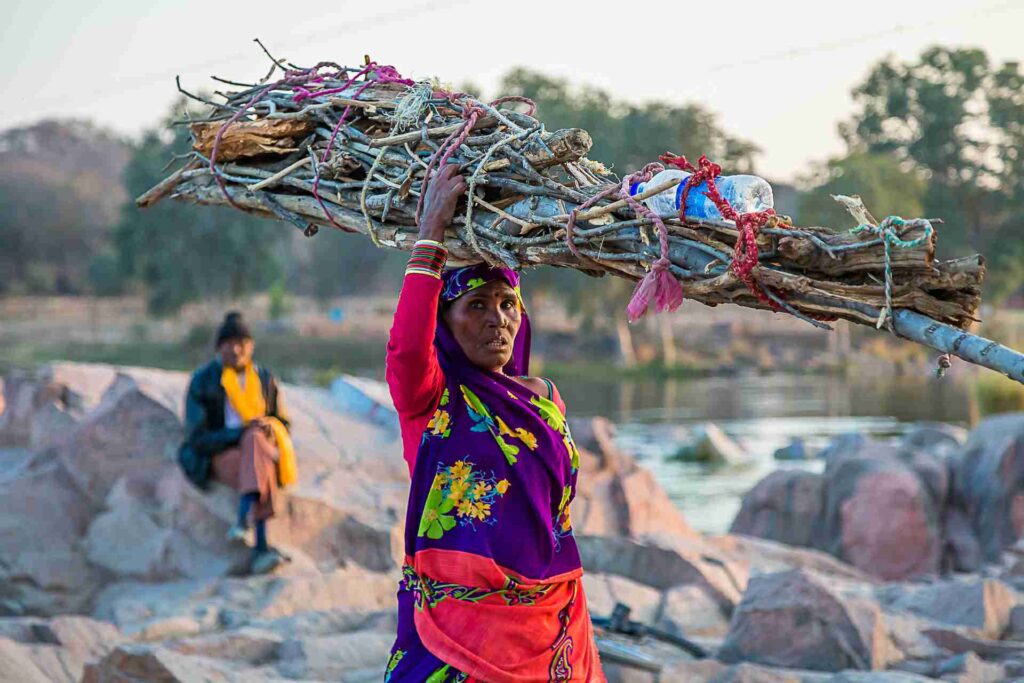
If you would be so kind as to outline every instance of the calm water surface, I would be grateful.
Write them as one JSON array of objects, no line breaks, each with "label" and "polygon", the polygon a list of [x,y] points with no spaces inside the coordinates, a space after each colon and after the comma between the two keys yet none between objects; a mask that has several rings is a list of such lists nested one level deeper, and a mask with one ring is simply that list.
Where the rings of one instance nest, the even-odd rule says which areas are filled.
[{"label": "calm water surface", "polygon": [[[834,435],[857,431],[881,438],[893,438],[918,421],[939,421],[962,425],[968,424],[970,393],[966,384],[950,380],[898,377],[873,380],[812,375],[776,375],[680,380],[567,380],[558,384],[572,415],[604,415],[617,422],[619,444],[651,470],[694,528],[711,533],[725,532],[739,508],[741,496],[766,474],[782,467],[797,467],[820,472],[821,462],[775,462],[773,452],[800,436],[812,450],[822,446]],[[752,465],[727,468],[680,462],[669,457],[690,439],[694,427],[710,421],[717,424],[752,455]]]}]

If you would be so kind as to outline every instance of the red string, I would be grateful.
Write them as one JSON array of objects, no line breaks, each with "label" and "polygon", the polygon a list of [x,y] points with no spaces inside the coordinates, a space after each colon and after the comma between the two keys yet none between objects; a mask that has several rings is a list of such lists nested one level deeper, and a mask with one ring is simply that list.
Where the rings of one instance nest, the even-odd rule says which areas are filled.
[{"label": "red string", "polygon": [[759,300],[767,304],[775,311],[781,310],[781,306],[774,300],[768,296],[753,276],[753,272],[759,263],[757,236],[760,229],[776,214],[772,208],[759,212],[738,213],[721,194],[714,179],[721,174],[721,167],[709,161],[705,155],[701,156],[696,167],[684,157],[667,152],[659,157],[663,162],[690,173],[682,192],[679,211],[679,219],[685,221],[686,200],[691,189],[706,182],[708,190],[705,194],[715,205],[724,218],[735,222],[739,234],[734,250],[734,257],[729,267],[733,272]]}]

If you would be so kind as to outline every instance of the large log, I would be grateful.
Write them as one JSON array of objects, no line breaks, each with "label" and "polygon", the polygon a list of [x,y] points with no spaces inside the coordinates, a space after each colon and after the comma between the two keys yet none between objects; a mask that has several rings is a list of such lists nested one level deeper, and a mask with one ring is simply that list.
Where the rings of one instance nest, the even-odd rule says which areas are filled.
[{"label": "large log", "polygon": [[[288,154],[297,150],[297,145],[316,128],[315,121],[299,119],[278,120],[270,119],[260,119],[253,121],[239,121],[226,126],[218,147],[218,159],[222,161],[231,161],[271,154],[279,155]],[[191,129],[194,138],[193,149],[207,158],[211,156],[217,134],[223,125],[219,122],[199,123],[192,124]]]}]

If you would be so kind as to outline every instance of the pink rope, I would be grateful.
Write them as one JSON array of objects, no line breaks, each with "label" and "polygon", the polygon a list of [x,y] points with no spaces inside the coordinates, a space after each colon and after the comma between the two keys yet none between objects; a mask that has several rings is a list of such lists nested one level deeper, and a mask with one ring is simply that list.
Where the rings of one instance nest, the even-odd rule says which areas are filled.
[{"label": "pink rope", "polygon": [[442,168],[463,144],[481,116],[486,112],[483,108],[473,103],[464,101],[462,113],[464,124],[448,136],[431,158],[425,171],[415,214],[415,220],[418,226],[420,221],[424,199],[426,195],[428,184],[432,178],[433,170]]},{"label": "pink rope", "polygon": [[661,172],[665,168],[657,162],[648,164],[638,172],[626,177],[620,187],[620,195],[633,210],[636,216],[650,218],[658,230],[660,256],[651,266],[650,270],[637,285],[627,307],[627,316],[630,322],[635,322],[645,314],[652,300],[657,311],[675,311],[683,301],[682,287],[670,269],[668,230],[660,216],[633,198],[629,191],[634,182],[647,182],[657,173]]}]

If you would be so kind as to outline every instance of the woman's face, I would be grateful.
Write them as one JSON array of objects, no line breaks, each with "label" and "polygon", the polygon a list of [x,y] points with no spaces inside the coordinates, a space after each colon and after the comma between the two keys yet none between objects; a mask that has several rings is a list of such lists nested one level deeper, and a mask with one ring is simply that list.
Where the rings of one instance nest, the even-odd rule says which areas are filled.
[{"label": "woman's face", "polygon": [[499,280],[487,283],[463,295],[451,303],[443,318],[468,359],[481,369],[498,372],[511,360],[514,340],[521,324],[521,311],[516,293],[507,282]]}]

